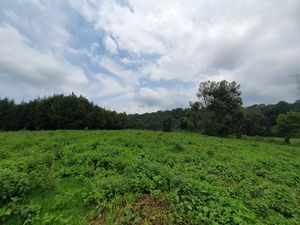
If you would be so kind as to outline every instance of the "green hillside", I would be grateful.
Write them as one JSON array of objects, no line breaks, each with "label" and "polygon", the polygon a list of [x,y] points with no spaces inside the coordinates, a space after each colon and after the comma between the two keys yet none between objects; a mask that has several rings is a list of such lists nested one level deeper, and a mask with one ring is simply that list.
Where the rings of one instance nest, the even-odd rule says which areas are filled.
[{"label": "green hillside", "polygon": [[300,224],[300,146],[295,144],[288,146],[263,140],[219,138],[206,136],[194,133],[172,133],[129,130],[122,131],[78,131],[0,132],[0,224],[50,224],[130,224]]}]

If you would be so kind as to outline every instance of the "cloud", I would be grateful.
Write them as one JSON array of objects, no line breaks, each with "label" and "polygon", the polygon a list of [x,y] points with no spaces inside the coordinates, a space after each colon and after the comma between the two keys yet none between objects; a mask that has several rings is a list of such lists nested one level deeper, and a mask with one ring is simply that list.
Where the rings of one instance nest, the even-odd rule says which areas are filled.
[{"label": "cloud", "polygon": [[0,5],[2,12],[0,12],[0,17],[5,23],[9,24],[14,27],[23,35],[30,39],[32,43],[34,43],[35,47],[41,50],[49,50],[58,52],[62,53],[69,44],[71,36],[67,29],[66,29],[69,19],[68,17],[70,14],[65,13],[63,9],[63,1],[59,1],[55,0],[51,1],[27,0],[19,0],[17,1],[13,1],[1,2]]},{"label": "cloud", "polygon": [[113,54],[117,52],[118,48],[117,44],[110,36],[106,36],[104,39],[104,44],[106,48],[109,52]]},{"label": "cloud", "polygon": [[[97,17],[95,23],[95,27],[103,30],[107,33],[111,34],[117,42],[120,49],[128,51],[135,54],[140,54],[144,52],[150,53],[154,53],[161,52],[165,51],[163,43],[153,35],[149,33],[148,29],[152,28],[145,29],[145,24],[143,21],[147,19],[151,20],[160,21],[154,15],[148,14],[150,15],[144,14],[144,15],[133,13],[130,8],[113,1],[102,1],[102,2],[97,13]],[[113,16],[109,15],[111,11],[115,15]],[[140,19],[143,17],[143,20]]]},{"label": "cloud", "polygon": [[97,15],[97,11],[95,9],[99,7],[100,3],[100,1],[90,0],[67,0],[71,7],[80,13],[88,22],[92,22],[96,19]]},{"label": "cloud", "polygon": [[94,98],[101,97],[107,97],[121,94],[122,93],[126,92],[126,88],[119,83],[118,81],[111,77],[107,76],[108,75],[98,73],[94,75],[95,81],[91,82],[88,87],[88,92],[90,97]]},{"label": "cloud", "polygon": [[[287,75],[299,72],[300,68],[299,60],[300,56],[300,51],[299,7],[300,3],[296,0],[284,1],[248,1],[238,2],[231,0],[221,1],[200,1],[192,0],[187,2],[177,1],[128,1],[127,5],[121,4],[117,1],[103,0],[94,10],[93,22],[96,28],[113,37],[119,48],[128,52],[130,56],[134,55],[143,57],[142,62],[138,67],[142,75],[154,80],[170,80],[174,79],[196,83],[208,79],[216,79],[220,78],[239,81],[245,91],[245,103],[254,103],[246,96],[255,96],[256,89],[264,95],[257,94],[255,99],[266,102],[273,102],[283,99],[291,101],[296,98],[290,89],[293,81]],[[131,57],[126,57],[120,62],[128,63]],[[284,93],[277,92],[278,89],[285,89]],[[149,60],[146,56],[153,56]]]},{"label": "cloud", "polygon": [[131,88],[138,84],[139,71],[127,69],[122,65],[110,58],[105,56],[102,57],[98,59],[98,65],[105,69],[108,72],[112,75],[118,78],[123,85],[124,86]]},{"label": "cloud", "polygon": [[193,94],[193,89],[178,89],[158,88],[154,88],[144,87],[146,88],[141,88],[138,92],[137,91],[133,97],[133,98],[137,103],[139,107],[146,109],[148,111],[156,111],[162,108],[169,109],[175,108],[178,107],[188,107],[189,102],[187,100],[186,102],[187,96],[192,100],[193,99],[194,92]]},{"label": "cloud", "polygon": [[[152,107],[155,106],[160,106],[162,105],[164,101],[163,97],[166,97],[166,90],[154,90],[147,87],[145,88],[141,88],[141,90],[137,93],[136,97],[137,101],[141,103],[143,105]],[[164,96],[161,95],[163,94]]]},{"label": "cloud", "polygon": [[74,86],[87,83],[87,78],[84,73],[80,68],[73,65],[61,58],[56,58],[51,52],[41,52],[35,49],[30,41],[24,37],[14,28],[8,25],[0,25],[0,47],[1,51],[0,56],[0,66],[1,70],[0,72],[1,76],[5,76],[12,80],[25,84],[25,85],[39,89],[52,89],[57,90],[71,86]]},{"label": "cloud", "polygon": [[[298,0],[283,1],[279,0],[266,1],[250,0],[243,1],[229,0],[218,1],[198,0],[183,1],[179,0],[150,1],[142,0],[137,1],[131,0],[74,0],[58,1],[20,0],[14,2],[0,1],[1,40],[0,65],[1,83],[10,86],[17,86],[25,95],[34,97],[39,93],[51,94],[59,89],[66,94],[71,90],[87,96],[96,103],[118,111],[138,112],[149,111],[187,105],[189,101],[194,99],[199,82],[207,80],[235,80],[241,84],[245,104],[264,103],[272,103],[282,100],[292,101],[296,100],[295,79],[289,75],[300,73],[300,19],[299,14],[300,4]],[[6,90],[14,98],[13,88],[5,88],[1,85],[1,95]],[[174,85],[178,83],[190,85]]]}]

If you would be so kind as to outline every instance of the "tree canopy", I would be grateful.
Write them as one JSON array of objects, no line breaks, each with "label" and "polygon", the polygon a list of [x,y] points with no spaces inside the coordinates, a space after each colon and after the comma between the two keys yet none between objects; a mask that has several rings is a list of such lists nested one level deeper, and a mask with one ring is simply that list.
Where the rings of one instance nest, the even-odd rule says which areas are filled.
[{"label": "tree canopy", "polygon": [[219,82],[212,81],[208,81],[200,83],[198,91],[197,96],[199,100],[199,106],[202,110],[203,119],[202,122],[202,127],[205,133],[212,135],[223,136],[227,136],[230,134],[236,133],[239,136],[241,132],[241,128],[243,119],[242,101],[240,87],[236,82],[229,82],[224,80]]},{"label": "tree canopy", "polygon": [[124,129],[129,127],[129,117],[124,113],[118,113],[114,111],[107,110],[91,103],[86,98],[72,94],[68,96],[60,95],[54,95],[49,97],[36,99],[27,103],[23,103],[17,104],[13,101],[6,98],[4,99],[0,99],[0,129],[5,130],[18,130],[22,129],[33,130],[45,130],[68,129]]},{"label": "tree canopy", "polygon": [[280,114],[277,119],[277,123],[274,127],[275,132],[279,135],[284,137],[285,139],[285,143],[288,144],[290,143],[290,138],[299,133],[300,131],[300,112],[286,112],[288,113]]}]

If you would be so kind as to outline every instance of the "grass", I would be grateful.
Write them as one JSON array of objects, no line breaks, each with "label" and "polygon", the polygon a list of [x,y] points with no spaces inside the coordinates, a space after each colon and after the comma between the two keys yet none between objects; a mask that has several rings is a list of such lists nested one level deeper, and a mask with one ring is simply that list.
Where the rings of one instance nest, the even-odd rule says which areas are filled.
[{"label": "grass", "polygon": [[[285,145],[286,143],[284,142],[284,138],[282,137],[270,137],[254,136],[253,137],[247,136],[243,136],[242,138],[247,140],[251,140],[258,141],[274,143],[281,144]],[[290,141],[292,145],[296,146],[297,144],[300,148],[300,138],[292,138]]]},{"label": "grass", "polygon": [[128,131],[76,131],[4,132],[0,133],[0,222],[6,225],[27,224],[88,224],[92,225],[105,224],[300,224],[300,147],[296,144],[289,146],[266,140],[222,138],[204,136],[194,133],[170,133],[146,131],[126,130]]}]

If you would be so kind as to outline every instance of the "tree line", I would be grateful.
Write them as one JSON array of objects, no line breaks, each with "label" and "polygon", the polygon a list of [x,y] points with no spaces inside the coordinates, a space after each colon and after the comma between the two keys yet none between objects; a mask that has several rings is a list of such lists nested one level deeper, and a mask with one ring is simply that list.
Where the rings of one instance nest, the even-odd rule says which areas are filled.
[{"label": "tree line", "polygon": [[43,98],[39,98],[28,102],[23,102],[17,105],[14,101],[7,98],[0,99],[0,129],[7,131],[10,130],[19,130],[23,129],[30,130],[45,130],[68,129],[124,129],[129,128],[129,122],[130,118],[124,113],[119,113],[102,108],[90,102],[82,96],[76,96],[73,92],[70,96],[60,95],[55,95]]},{"label": "tree line", "polygon": [[226,136],[234,134],[238,137],[242,135],[255,136],[285,136],[285,143],[289,143],[289,139],[295,135],[299,135],[300,125],[300,100],[292,103],[281,101],[276,104],[258,104],[247,107],[242,107],[242,101],[240,87],[236,82],[229,82],[224,80],[219,82],[208,81],[200,83],[199,88],[197,93],[198,101],[190,103],[190,107],[186,109],[180,108],[168,111],[160,111],[153,113],[138,114],[130,115],[135,123],[135,128],[171,131],[175,129],[197,131],[210,135],[219,136]]},{"label": "tree line", "polygon": [[55,95],[42,98],[38,98],[28,102],[23,102],[18,104],[8,98],[0,99],[0,129],[5,131],[26,129],[27,130],[45,130],[68,129],[142,129],[172,131],[173,130],[185,130],[198,131],[209,135],[222,136],[226,136],[234,134],[238,137],[242,135],[255,136],[285,136],[287,143],[290,137],[298,133],[300,126],[299,111],[300,113],[300,99],[293,104],[282,101],[276,104],[262,104],[245,107],[242,106],[242,101],[240,87],[236,82],[229,82],[224,80],[219,82],[209,81],[200,83],[199,88],[197,93],[198,101],[190,103],[190,107],[185,109],[179,108],[171,110],[161,111],[150,113],[128,115],[125,113],[120,113],[102,108],[88,101],[85,97],[72,94],[67,96],[63,95]]}]

